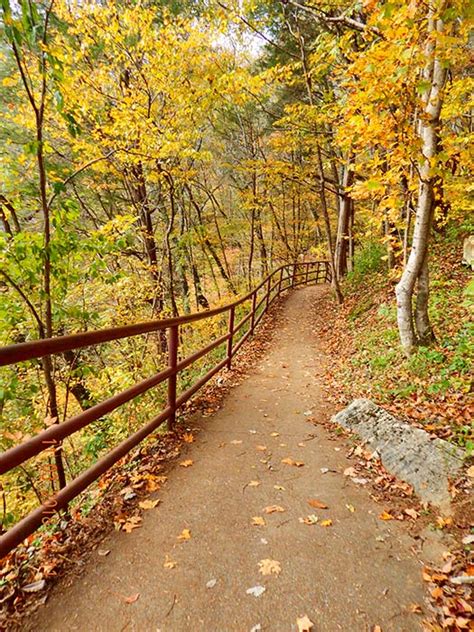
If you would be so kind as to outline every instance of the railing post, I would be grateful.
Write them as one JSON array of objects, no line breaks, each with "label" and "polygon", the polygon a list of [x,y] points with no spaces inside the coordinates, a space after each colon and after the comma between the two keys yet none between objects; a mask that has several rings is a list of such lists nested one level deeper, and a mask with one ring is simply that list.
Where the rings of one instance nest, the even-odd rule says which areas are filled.
[{"label": "railing post", "polygon": [[307,285],[308,284],[309,274],[310,263],[306,263],[306,268],[305,285]]},{"label": "railing post", "polygon": [[320,280],[320,263],[319,260],[317,264],[316,279],[316,284],[318,284]]},{"label": "railing post", "polygon": [[[176,371],[177,366],[179,335],[179,325],[172,325],[168,331],[168,367]],[[176,397],[177,375],[175,371],[168,377],[168,406],[171,411],[168,420],[168,429],[173,431],[176,419]]]},{"label": "railing post", "polygon": [[271,281],[271,277],[270,275],[267,282],[267,286],[266,303],[265,312],[268,311],[270,295]]},{"label": "railing post", "polygon": [[257,291],[254,291],[253,296],[252,294],[251,322],[250,331],[251,329],[251,333],[253,336],[255,325],[255,315],[256,307]]},{"label": "railing post", "polygon": [[294,289],[296,278],[296,273],[297,265],[295,262],[293,265],[292,288],[293,287]]},{"label": "railing post", "polygon": [[229,320],[228,331],[229,337],[227,341],[227,368],[231,370],[232,357],[233,335],[234,331],[235,307],[231,306],[229,314]]},{"label": "railing post", "polygon": [[327,282],[331,282],[332,280],[331,268],[330,267],[329,262],[325,262],[326,271],[325,280]]},{"label": "railing post", "polygon": [[283,266],[280,271],[280,274],[278,288],[278,297],[281,293],[282,289],[282,281],[284,269]]}]

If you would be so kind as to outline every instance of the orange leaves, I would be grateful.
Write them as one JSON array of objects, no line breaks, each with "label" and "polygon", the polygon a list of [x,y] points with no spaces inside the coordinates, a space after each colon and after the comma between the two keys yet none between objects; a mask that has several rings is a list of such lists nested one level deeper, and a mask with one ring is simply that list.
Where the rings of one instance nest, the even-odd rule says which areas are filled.
[{"label": "orange leaves", "polygon": [[142,518],[138,516],[131,516],[122,526],[122,530],[129,534],[134,530],[140,528],[142,522]]},{"label": "orange leaves", "polygon": [[192,466],[194,462],[190,458],[179,463],[180,466],[186,468]]},{"label": "orange leaves", "polygon": [[268,514],[285,512],[284,508],[278,505],[271,505],[264,508],[264,513]]},{"label": "orange leaves", "polygon": [[251,524],[254,526],[266,526],[266,523],[264,518],[260,516],[256,516],[252,518],[252,520]]},{"label": "orange leaves", "polygon": [[393,520],[394,518],[391,514],[385,511],[384,511],[379,515],[379,519],[386,521]]},{"label": "orange leaves", "polygon": [[195,441],[194,437],[192,433],[185,433],[184,432],[183,437],[184,442],[189,443],[191,443]]},{"label": "orange leaves", "polygon": [[281,460],[281,463],[284,464],[291,466],[300,467],[304,466],[304,462],[300,461],[293,460],[292,458],[288,457]]},{"label": "orange leaves", "polygon": [[328,509],[328,506],[324,503],[316,499],[310,499],[307,501],[310,506],[316,509]]}]

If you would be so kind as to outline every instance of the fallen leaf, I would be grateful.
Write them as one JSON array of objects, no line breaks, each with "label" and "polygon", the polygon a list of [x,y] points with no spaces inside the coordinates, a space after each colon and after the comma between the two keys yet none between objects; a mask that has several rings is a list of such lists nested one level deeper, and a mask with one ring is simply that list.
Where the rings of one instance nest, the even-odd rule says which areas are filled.
[{"label": "fallen leaf", "polygon": [[177,563],[170,558],[168,557],[170,556],[166,555],[165,561],[163,565],[165,569],[172,569],[176,567],[177,565]]},{"label": "fallen leaf", "polygon": [[188,529],[183,529],[183,530],[177,539],[181,541],[185,541],[191,539],[191,531]]},{"label": "fallen leaf", "polygon": [[260,485],[261,483],[262,482],[255,480],[253,480],[248,483],[249,488],[250,487],[256,487]]},{"label": "fallen leaf", "polygon": [[310,506],[317,509],[328,509],[328,506],[324,503],[316,499],[310,499],[307,501]]},{"label": "fallen leaf", "polygon": [[42,579],[26,585],[21,588],[22,591],[28,593],[33,593],[38,592],[44,589],[46,584],[45,580],[43,579]]},{"label": "fallen leaf", "polygon": [[447,574],[451,573],[453,564],[453,560],[451,559],[441,568],[442,572]]},{"label": "fallen leaf", "polygon": [[415,603],[413,603],[409,605],[409,608],[410,612],[418,614],[422,613],[422,609],[420,605]]},{"label": "fallen leaf", "polygon": [[347,504],[345,505],[348,510],[352,513],[356,512],[355,511],[355,507],[351,504]]},{"label": "fallen leaf", "polygon": [[389,513],[385,511],[384,511],[379,515],[379,519],[387,521],[392,520],[394,519],[392,515]]},{"label": "fallen leaf", "polygon": [[350,479],[355,483],[357,484],[364,485],[368,483],[369,481],[369,479],[365,478],[361,478],[355,477]]},{"label": "fallen leaf", "polygon": [[140,528],[141,526],[142,518],[137,516],[134,516],[127,520],[122,526],[122,530],[129,534],[135,529]]},{"label": "fallen leaf", "polygon": [[438,600],[442,598],[444,593],[441,587],[437,586],[431,591],[431,595],[434,599]]},{"label": "fallen leaf", "polygon": [[269,436],[273,437],[277,437],[281,434],[277,432],[273,432],[269,434],[271,435]]},{"label": "fallen leaf", "polygon": [[183,438],[186,443],[190,443],[194,442],[194,437],[192,433],[184,433]]},{"label": "fallen leaf", "polygon": [[258,564],[259,568],[259,572],[263,575],[269,575],[274,574],[278,575],[281,571],[281,566],[279,561],[268,559],[262,559]]},{"label": "fallen leaf", "polygon": [[139,599],[140,593],[137,593],[129,597],[124,597],[123,600],[125,603],[130,604],[134,603],[135,602]]},{"label": "fallen leaf", "polygon": [[319,519],[317,515],[313,514],[309,515],[304,518],[299,518],[299,521],[307,525],[313,525],[317,523]]},{"label": "fallen leaf", "polygon": [[185,468],[189,467],[193,465],[193,460],[189,459],[181,462],[178,464],[182,467],[186,467]]},{"label": "fallen leaf", "polygon": [[323,527],[327,527],[332,526],[332,520],[330,519],[326,519],[322,521],[321,520],[320,525]]},{"label": "fallen leaf", "polygon": [[161,501],[159,499],[155,500],[146,500],[139,502],[139,507],[142,509],[147,510],[155,508]]},{"label": "fallen leaf", "polygon": [[256,585],[256,586],[250,588],[246,590],[246,593],[255,597],[259,597],[264,593],[266,589],[265,587],[260,585]]},{"label": "fallen leaf", "polygon": [[250,632],[260,632],[262,629],[261,625],[262,624],[258,623],[250,629]]},{"label": "fallen leaf", "polygon": [[206,588],[211,589],[216,586],[217,580],[215,579],[210,579],[206,584]]},{"label": "fallen leaf", "polygon": [[238,445],[242,444],[242,440],[233,440],[229,442],[233,445]]},{"label": "fallen leaf", "polygon": [[284,464],[290,465],[291,466],[300,467],[304,466],[304,462],[298,461],[296,461],[288,457],[281,460],[283,461],[280,461]]},{"label": "fallen leaf", "polygon": [[267,450],[267,447],[264,445],[257,445],[256,448],[257,451],[261,451],[263,452]]},{"label": "fallen leaf", "polygon": [[343,473],[345,477],[346,476],[353,477],[357,476],[357,473],[354,467],[351,466],[351,467],[346,468]]},{"label": "fallen leaf", "polygon": [[419,517],[419,513],[415,510],[409,508],[404,510],[404,513],[415,520]]},{"label": "fallen leaf", "polygon": [[378,625],[374,625],[371,631],[372,632],[382,632],[382,628]]},{"label": "fallen leaf", "polygon": [[297,618],[296,622],[298,630],[298,632],[309,632],[314,625],[312,621],[309,619],[307,615],[305,615],[302,617]]},{"label": "fallen leaf", "polygon": [[252,518],[252,525],[257,526],[265,526],[266,524],[266,523],[263,517],[257,516],[256,516]]},{"label": "fallen leaf", "polygon": [[286,510],[282,507],[277,505],[270,505],[272,506],[268,506],[263,509],[264,513],[269,514],[279,512],[283,512]]},{"label": "fallen leaf", "polygon": [[110,550],[104,549],[98,549],[97,553],[98,553],[99,556],[104,557],[110,554]]},{"label": "fallen leaf", "polygon": [[280,485],[275,485],[273,486],[275,490],[282,491],[286,491],[286,488]]}]

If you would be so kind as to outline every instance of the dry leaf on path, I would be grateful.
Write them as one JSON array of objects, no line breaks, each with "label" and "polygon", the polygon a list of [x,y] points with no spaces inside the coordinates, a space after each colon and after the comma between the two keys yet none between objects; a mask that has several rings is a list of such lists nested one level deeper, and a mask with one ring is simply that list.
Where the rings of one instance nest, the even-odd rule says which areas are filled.
[{"label": "dry leaf on path", "polygon": [[346,468],[343,473],[345,477],[346,476],[353,477],[357,476],[357,473],[354,467],[351,466],[351,467]]},{"label": "dry leaf on path", "polygon": [[268,506],[263,509],[264,513],[269,514],[276,513],[280,513],[285,511],[286,510],[282,507],[277,505],[270,505],[272,506]]},{"label": "dry leaf on path", "polygon": [[345,505],[348,510],[352,513],[356,512],[355,511],[355,507],[351,504],[347,504]]},{"label": "dry leaf on path", "polygon": [[286,464],[291,466],[300,467],[304,466],[304,462],[300,461],[296,461],[288,457],[283,459],[282,459],[281,463]]},{"label": "dry leaf on path", "polygon": [[46,585],[45,579],[41,579],[32,583],[22,586],[21,590],[27,593],[33,593],[41,591]]},{"label": "dry leaf on path", "polygon": [[309,619],[307,615],[305,615],[302,617],[297,618],[296,623],[298,628],[298,632],[310,632],[314,625],[312,621]]},{"label": "dry leaf on path", "polygon": [[137,516],[134,516],[130,518],[122,525],[122,530],[129,534],[135,529],[139,528],[141,526],[142,518]]},{"label": "dry leaf on path", "polygon": [[299,522],[303,523],[307,525],[313,525],[317,523],[319,519],[317,515],[312,514],[310,515],[309,515],[304,518],[299,518]]},{"label": "dry leaf on path", "polygon": [[279,561],[268,559],[264,559],[258,562],[259,572],[263,575],[269,575],[274,574],[278,575],[281,571],[281,566]]},{"label": "dry leaf on path", "polygon": [[256,448],[257,451],[261,451],[263,452],[267,450],[267,447],[264,445],[257,445]]},{"label": "dry leaf on path", "polygon": [[410,509],[404,509],[404,513],[409,516],[415,520],[419,517],[419,514],[416,510],[408,508]]},{"label": "dry leaf on path", "polygon": [[389,513],[385,511],[384,511],[379,515],[379,519],[387,521],[389,520],[393,520],[394,519],[392,515]]},{"label": "dry leaf on path", "polygon": [[328,527],[333,525],[331,524],[333,524],[331,519],[326,519],[322,521],[321,520],[320,525],[323,527]]},{"label": "dry leaf on path", "polygon": [[140,595],[140,593],[137,593],[133,595],[128,597],[124,597],[123,600],[125,603],[130,604],[135,603],[138,599]]},{"label": "dry leaf on path", "polygon": [[310,499],[307,501],[310,506],[317,509],[328,509],[328,506],[324,503],[316,499]]},{"label": "dry leaf on path", "polygon": [[185,468],[189,467],[193,465],[193,460],[189,459],[181,462],[178,464],[182,467],[186,467]]},{"label": "dry leaf on path", "polygon": [[262,482],[255,480],[253,480],[248,483],[249,488],[250,487],[256,487],[260,485],[261,483]]},{"label": "dry leaf on path", "polygon": [[168,569],[172,569],[176,567],[177,565],[177,563],[170,558],[168,557],[170,556],[166,555],[164,565],[163,563],[164,568]]},{"label": "dry leaf on path", "polygon": [[286,488],[280,485],[275,485],[273,486],[275,490],[282,491],[286,491]]},{"label": "dry leaf on path", "polygon": [[242,440],[232,440],[231,439],[230,444],[234,445],[238,445],[242,444]]},{"label": "dry leaf on path", "polygon": [[269,434],[271,435],[269,436],[273,437],[277,437],[281,434],[277,432],[273,432]]},{"label": "dry leaf on path", "polygon": [[264,593],[266,589],[265,586],[257,585],[255,586],[250,588],[246,590],[246,593],[255,597],[259,597]]},{"label": "dry leaf on path", "polygon": [[186,443],[190,443],[194,442],[194,437],[192,433],[185,433],[183,436],[183,438]]},{"label": "dry leaf on path", "polygon": [[264,517],[256,516],[252,518],[252,525],[257,526],[265,526],[266,524]]},{"label": "dry leaf on path", "polygon": [[146,500],[139,502],[139,507],[142,509],[147,510],[155,508],[161,501],[159,499],[155,500]]},{"label": "dry leaf on path", "polygon": [[191,531],[188,529],[183,529],[183,530],[179,536],[176,538],[181,541],[185,541],[191,539]]}]

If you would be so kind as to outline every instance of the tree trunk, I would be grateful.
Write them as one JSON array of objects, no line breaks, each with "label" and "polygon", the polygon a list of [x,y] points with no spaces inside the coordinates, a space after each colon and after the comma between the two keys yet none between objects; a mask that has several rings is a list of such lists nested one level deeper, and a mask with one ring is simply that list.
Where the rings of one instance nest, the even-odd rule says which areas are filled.
[{"label": "tree trunk", "polygon": [[400,281],[396,287],[397,307],[397,318],[401,344],[406,354],[410,355],[421,340],[417,339],[413,311],[413,298],[415,286],[418,280],[418,289],[421,293],[416,315],[417,328],[425,340],[431,340],[433,335],[428,313],[428,265],[427,253],[435,199],[434,190],[436,178],[433,174],[437,153],[439,135],[440,115],[443,98],[442,94],[447,75],[447,68],[436,56],[436,34],[443,32],[443,24],[441,20],[434,17],[435,9],[431,6],[428,21],[428,38],[425,50],[426,62],[423,78],[430,86],[424,96],[424,111],[420,120],[419,133],[422,144],[422,157],[418,165],[419,179],[418,201],[416,210],[412,245],[408,260]]}]

